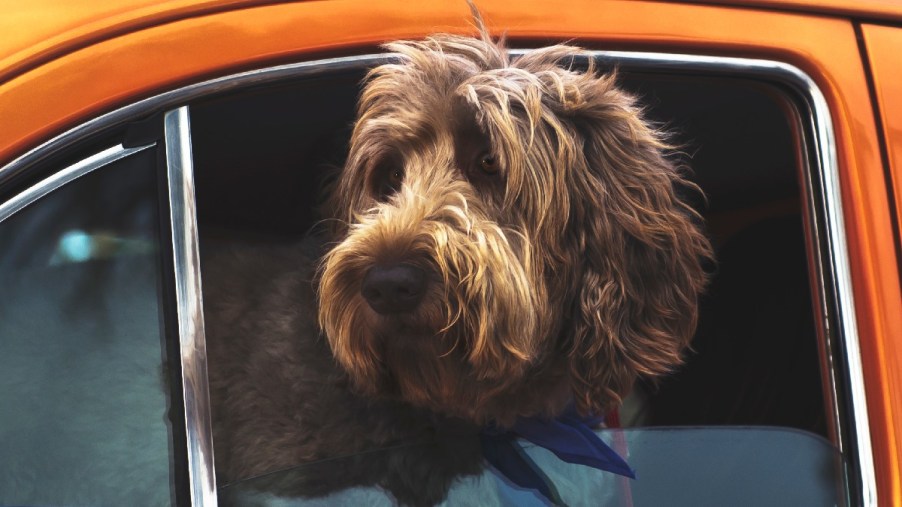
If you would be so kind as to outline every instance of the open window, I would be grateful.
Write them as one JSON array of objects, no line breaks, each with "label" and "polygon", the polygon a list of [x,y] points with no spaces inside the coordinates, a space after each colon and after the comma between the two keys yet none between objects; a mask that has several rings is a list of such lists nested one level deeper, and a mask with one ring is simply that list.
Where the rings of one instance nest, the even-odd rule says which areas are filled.
[{"label": "open window", "polygon": [[[855,466],[854,445],[842,345],[837,325],[839,300],[832,267],[823,260],[831,258],[823,170],[815,112],[792,73],[767,68],[738,70],[736,63],[723,59],[672,61],[665,55],[599,55],[603,65],[618,64],[621,84],[642,97],[650,117],[671,131],[706,198],[693,203],[704,216],[719,259],[709,289],[702,302],[700,325],[685,367],[656,385],[640,385],[620,413],[625,428],[605,435],[627,455],[643,479],[627,486],[568,467],[558,469],[536,449],[536,459],[548,464],[547,473],[569,485],[566,501],[579,504],[589,498],[615,500],[626,493],[642,504],[732,504],[738,499],[758,503],[843,504],[856,486],[854,478],[847,485],[845,471]],[[323,180],[341,163],[362,78],[376,59],[363,57],[341,65],[297,72],[298,76],[203,98],[191,104],[201,247],[214,250],[223,238],[279,244],[296,241],[315,224]],[[505,502],[479,479],[463,481],[452,497]],[[229,485],[221,492],[228,497],[246,499],[263,480]],[[371,499],[372,491],[352,491],[337,499],[351,502]]]}]

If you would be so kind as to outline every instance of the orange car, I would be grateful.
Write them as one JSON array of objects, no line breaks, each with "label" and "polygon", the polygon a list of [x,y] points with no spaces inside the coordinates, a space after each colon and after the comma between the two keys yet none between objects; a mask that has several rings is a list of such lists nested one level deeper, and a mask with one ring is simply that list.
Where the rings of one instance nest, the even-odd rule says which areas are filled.
[{"label": "orange car", "polygon": [[[258,492],[259,481],[217,486],[210,426],[198,236],[238,230],[269,241],[296,238],[310,226],[317,161],[339,157],[365,70],[387,58],[379,44],[439,32],[474,33],[466,2],[401,3],[355,0],[276,2],[253,0],[36,0],[0,7],[0,374],[0,505],[177,505],[281,501]],[[592,50],[602,69],[618,68],[621,85],[641,96],[650,117],[669,127],[683,147],[708,202],[698,202],[717,250],[718,268],[702,306],[699,329],[685,367],[657,385],[639,385],[620,413],[623,427],[602,430],[639,474],[629,483],[554,463],[529,449],[570,505],[901,505],[902,501],[902,298],[900,294],[902,177],[902,87],[894,74],[902,47],[902,6],[889,0],[571,1],[565,7],[534,0],[485,0],[477,3],[491,29],[517,51],[566,40]],[[512,502],[492,480],[471,476],[454,485],[446,503],[492,505]],[[354,488],[328,498],[337,503],[392,503],[376,489]]]}]

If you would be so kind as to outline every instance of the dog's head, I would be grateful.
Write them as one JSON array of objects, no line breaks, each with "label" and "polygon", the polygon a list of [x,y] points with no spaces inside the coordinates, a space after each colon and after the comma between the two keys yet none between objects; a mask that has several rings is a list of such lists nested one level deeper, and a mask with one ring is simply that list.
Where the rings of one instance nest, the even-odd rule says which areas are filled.
[{"label": "dog's head", "polygon": [[[504,48],[485,37],[436,36],[420,42],[401,42],[388,45],[401,59],[373,69],[363,92],[346,166],[334,190],[333,211],[340,224],[336,243],[324,258],[320,281],[320,321],[336,358],[358,389],[368,393],[399,396],[417,405],[480,422],[508,423],[519,414],[552,413],[572,399],[583,413],[602,411],[619,402],[638,376],[657,376],[677,366],[695,328],[698,296],[706,280],[702,265],[711,247],[697,226],[699,216],[676,195],[679,188],[688,186],[665,155],[667,147],[660,133],[644,121],[634,98],[617,88],[612,75],[596,75],[589,57],[575,47],[553,46],[510,60]],[[582,54],[590,64],[588,70],[570,70],[565,65]]]}]

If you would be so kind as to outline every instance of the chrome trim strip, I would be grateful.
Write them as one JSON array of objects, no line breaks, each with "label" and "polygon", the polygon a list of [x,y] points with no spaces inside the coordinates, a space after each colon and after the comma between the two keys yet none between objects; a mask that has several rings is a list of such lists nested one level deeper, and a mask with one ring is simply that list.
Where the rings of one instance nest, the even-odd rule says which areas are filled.
[{"label": "chrome trim strip", "polygon": [[93,171],[116,161],[154,146],[154,143],[136,148],[125,148],[121,145],[111,147],[87,158],[73,164],[33,185],[0,205],[0,223],[47,194]]},{"label": "chrome trim strip", "polygon": [[[619,64],[678,72],[693,71],[734,74],[740,77],[757,77],[793,87],[807,102],[812,114],[813,143],[820,172],[826,216],[828,252],[825,267],[834,286],[842,347],[849,370],[848,377],[854,428],[850,428],[861,473],[862,500],[865,505],[877,505],[875,472],[869,429],[866,398],[846,241],[839,182],[839,170],[831,115],[825,99],[815,82],[796,66],[769,60],[656,53],[598,51],[591,53],[597,58]],[[279,66],[232,75],[192,85],[149,98],[99,117],[66,132],[24,154],[0,169],[0,182],[55,150],[91,133],[96,133],[141,115],[182,104],[204,95],[287,78],[298,78],[369,66],[391,59],[394,55],[380,54],[327,59]],[[203,463],[209,470],[194,470],[209,488],[213,482],[212,454],[202,454]],[[173,222],[173,231],[181,230],[191,238],[195,224],[180,225]],[[199,279],[196,263],[193,268],[199,290]],[[203,347],[203,342],[196,342],[196,346]],[[202,387],[198,384],[192,384],[197,390]],[[516,55],[525,51],[511,51]],[[201,319],[200,336],[203,340]],[[204,348],[197,350],[203,356]]]},{"label": "chrome trim strip", "polygon": [[188,107],[184,106],[164,114],[167,173],[174,261],[178,327],[179,334],[189,472],[192,504],[196,506],[213,507],[217,504],[208,382],[198,238],[196,215],[192,153]]}]

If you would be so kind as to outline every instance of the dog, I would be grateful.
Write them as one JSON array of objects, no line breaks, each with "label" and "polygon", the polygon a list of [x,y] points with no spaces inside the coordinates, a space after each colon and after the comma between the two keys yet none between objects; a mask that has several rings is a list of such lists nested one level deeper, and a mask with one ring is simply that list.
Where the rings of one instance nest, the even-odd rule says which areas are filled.
[{"label": "dog", "polygon": [[701,218],[680,195],[694,189],[672,157],[666,136],[644,119],[636,98],[618,88],[614,74],[598,74],[589,53],[568,45],[545,47],[511,59],[502,42],[493,42],[476,12],[479,37],[436,35],[423,40],[387,44],[399,58],[372,69],[365,82],[345,164],[330,192],[327,235],[290,248],[224,255],[205,264],[204,275],[217,476],[223,483],[316,462],[265,487],[294,494],[321,495],[350,485],[380,485],[405,504],[428,505],[441,501],[456,477],[478,473],[483,466],[477,434],[486,425],[505,429],[522,417],[554,418],[571,407],[584,416],[615,409],[637,380],[666,374],[679,364],[696,326],[698,296],[706,284],[705,266],[712,248],[701,229]]}]

